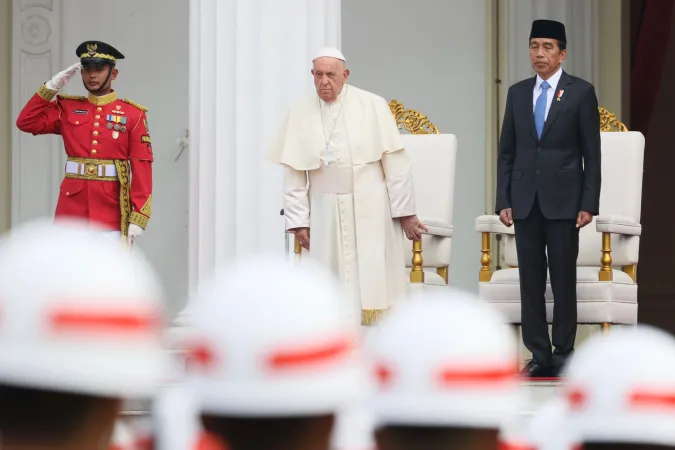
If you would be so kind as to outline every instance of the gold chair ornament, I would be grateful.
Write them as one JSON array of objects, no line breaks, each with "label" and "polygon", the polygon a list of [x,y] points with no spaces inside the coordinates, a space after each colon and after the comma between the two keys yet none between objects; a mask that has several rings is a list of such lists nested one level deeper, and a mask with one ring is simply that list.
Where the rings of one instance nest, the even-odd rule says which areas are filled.
[{"label": "gold chair ornament", "polygon": [[427,117],[427,116],[414,109],[405,109],[403,104],[394,99],[389,102],[389,106],[398,128],[402,131],[405,129],[409,134],[440,134],[438,129]]}]

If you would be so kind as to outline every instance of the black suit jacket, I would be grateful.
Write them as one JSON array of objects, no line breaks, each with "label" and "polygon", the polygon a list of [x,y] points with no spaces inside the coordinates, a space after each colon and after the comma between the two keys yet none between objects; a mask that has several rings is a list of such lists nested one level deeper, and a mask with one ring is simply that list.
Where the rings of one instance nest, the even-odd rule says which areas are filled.
[{"label": "black suit jacket", "polygon": [[[536,77],[524,80],[510,87],[508,93],[505,113],[499,146],[497,177],[496,214],[506,208],[512,208],[513,219],[524,219],[529,215],[536,195],[543,215],[548,219],[576,219],[579,211],[586,211],[598,215],[601,180],[600,122],[597,99],[593,85],[563,71],[554,95],[542,133],[541,140],[537,138],[533,108],[533,93]],[[561,89],[564,93],[559,97]]]}]

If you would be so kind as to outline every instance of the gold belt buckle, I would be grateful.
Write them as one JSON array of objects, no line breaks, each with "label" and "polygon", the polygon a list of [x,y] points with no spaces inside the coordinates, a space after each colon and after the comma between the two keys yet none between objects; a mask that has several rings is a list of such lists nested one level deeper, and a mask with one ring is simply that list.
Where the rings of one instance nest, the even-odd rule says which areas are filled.
[{"label": "gold belt buckle", "polygon": [[90,163],[84,163],[85,167],[84,174],[85,177],[97,177],[98,175],[98,164]]}]

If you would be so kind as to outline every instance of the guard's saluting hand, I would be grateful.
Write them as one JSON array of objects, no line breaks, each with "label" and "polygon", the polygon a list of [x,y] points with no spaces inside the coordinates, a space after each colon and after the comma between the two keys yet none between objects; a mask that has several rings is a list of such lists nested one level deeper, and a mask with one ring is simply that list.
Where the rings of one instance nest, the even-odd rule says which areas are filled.
[{"label": "guard's saluting hand", "polygon": [[46,83],[46,87],[51,90],[58,91],[64,87],[72,78],[82,66],[80,61],[55,75],[51,80]]}]

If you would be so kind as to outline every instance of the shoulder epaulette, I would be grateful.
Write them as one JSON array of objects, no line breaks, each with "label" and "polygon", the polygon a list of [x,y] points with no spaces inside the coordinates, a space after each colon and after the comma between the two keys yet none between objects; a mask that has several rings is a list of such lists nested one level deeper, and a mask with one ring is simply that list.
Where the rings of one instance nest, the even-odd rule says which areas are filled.
[{"label": "shoulder epaulette", "polygon": [[147,112],[148,110],[149,109],[127,98],[122,99],[120,100],[131,105],[135,107],[144,112]]},{"label": "shoulder epaulette", "polygon": [[60,99],[69,100],[77,100],[82,101],[86,100],[86,97],[84,96],[79,96],[64,94],[58,94],[58,96]]}]

